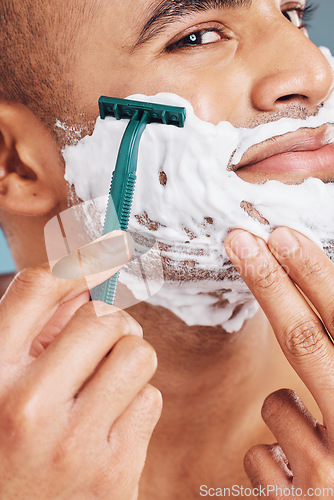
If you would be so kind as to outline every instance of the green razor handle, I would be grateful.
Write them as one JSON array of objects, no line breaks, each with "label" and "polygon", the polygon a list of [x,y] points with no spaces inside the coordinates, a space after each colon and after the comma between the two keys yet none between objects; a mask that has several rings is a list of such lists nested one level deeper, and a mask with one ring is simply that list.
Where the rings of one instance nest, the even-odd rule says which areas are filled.
[{"label": "green razor handle", "polygon": [[[102,96],[99,100],[100,117],[104,120],[108,115],[118,120],[129,119],[130,121],[124,134],[119,151],[115,169],[113,174],[109,193],[108,202],[103,231],[103,235],[115,230],[127,231],[135,187],[140,139],[148,123],[159,123],[167,125],[174,125],[180,127],[184,127],[186,116],[186,108],[107,97]],[[91,299],[102,301],[111,305],[115,303],[119,272],[105,282],[91,290]]]}]

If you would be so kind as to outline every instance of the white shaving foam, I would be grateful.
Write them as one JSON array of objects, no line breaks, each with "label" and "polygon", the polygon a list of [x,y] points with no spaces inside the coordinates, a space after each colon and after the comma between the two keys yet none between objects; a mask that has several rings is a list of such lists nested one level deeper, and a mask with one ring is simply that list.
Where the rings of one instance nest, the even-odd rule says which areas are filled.
[{"label": "white shaving foam", "polygon": [[[239,331],[246,320],[257,312],[258,306],[245,284],[238,277],[224,251],[223,243],[229,231],[234,228],[242,228],[267,240],[273,229],[279,226],[288,226],[308,236],[320,246],[330,248],[334,235],[334,185],[312,178],[297,186],[274,181],[259,185],[245,182],[226,168],[232,158],[235,165],[248,148],[267,139],[306,127],[314,128],[334,121],[334,93],[316,116],[301,120],[285,118],[250,129],[233,127],[229,122],[221,122],[217,126],[197,118],[189,102],[174,94],[159,94],[155,96],[134,95],[132,99],[186,107],[187,117],[184,129],[156,124],[149,124],[140,143],[137,181],[129,228],[132,233],[139,233],[149,239],[153,238],[164,244],[161,254],[166,261],[165,266],[169,276],[160,292],[150,299],[150,303],[168,308],[189,325],[222,326],[226,332]],[[107,195],[120,143],[128,122],[108,118],[97,120],[93,135],[85,137],[77,145],[66,147],[63,153],[66,163],[66,180],[73,185],[79,198],[86,201],[103,197],[104,203],[97,207],[100,218],[91,221],[98,237],[103,219]],[[137,287],[130,267],[121,272],[121,280],[140,301],[143,292]],[[242,207],[243,202],[251,203],[269,224],[264,224],[248,215]],[[327,49],[322,50],[334,69],[334,60]],[[164,172],[165,186],[160,183],[160,172]]]}]

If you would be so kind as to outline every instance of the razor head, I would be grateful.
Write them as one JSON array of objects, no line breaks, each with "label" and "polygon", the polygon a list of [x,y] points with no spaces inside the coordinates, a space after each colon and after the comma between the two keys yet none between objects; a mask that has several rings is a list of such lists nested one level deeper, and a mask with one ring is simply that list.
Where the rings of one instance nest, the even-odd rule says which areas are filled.
[{"label": "razor head", "polygon": [[101,119],[104,119],[108,116],[114,117],[118,120],[125,119],[130,119],[135,115],[140,120],[144,112],[147,112],[148,116],[148,123],[161,123],[167,125],[174,125],[183,128],[186,120],[186,110],[185,108],[139,101],[129,100],[102,96],[99,100],[99,107]]}]

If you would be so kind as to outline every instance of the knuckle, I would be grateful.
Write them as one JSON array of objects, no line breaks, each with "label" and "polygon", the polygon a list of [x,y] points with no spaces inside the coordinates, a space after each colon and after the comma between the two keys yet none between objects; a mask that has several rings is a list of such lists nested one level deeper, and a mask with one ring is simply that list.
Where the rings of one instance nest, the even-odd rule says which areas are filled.
[{"label": "knuckle", "polygon": [[162,395],[160,391],[153,386],[148,383],[143,389],[140,396],[143,400],[144,406],[149,413],[153,420],[156,420],[156,418],[160,418],[162,410],[163,402]]},{"label": "knuckle", "polygon": [[279,269],[268,262],[264,264],[258,269],[257,274],[254,280],[254,287],[259,291],[271,289],[275,289],[274,290],[278,287],[280,282]]},{"label": "knuckle", "polygon": [[283,333],[283,344],[294,358],[302,358],[309,355],[316,356],[314,355],[320,356],[325,354],[326,350],[325,336],[322,331],[322,328],[317,319],[308,318],[299,323],[294,327]]},{"label": "knuckle", "polygon": [[88,320],[94,319],[95,321],[98,319],[102,321],[103,317],[99,318],[97,318],[93,302],[88,302],[80,307],[75,313],[75,317],[79,319]]},{"label": "knuckle", "polygon": [[305,255],[303,257],[301,265],[299,271],[301,278],[305,279],[306,280],[311,278],[318,277],[322,275],[324,271],[324,267],[322,263],[316,258],[311,255]]},{"label": "knuckle", "polygon": [[85,331],[89,336],[91,331],[92,329],[97,333],[109,333],[112,328],[113,330],[113,324],[109,319],[109,321],[104,317],[97,317],[95,313],[93,302],[89,302],[81,307],[75,314],[73,320],[75,322],[76,330],[81,328],[81,333],[83,336]]},{"label": "knuckle", "polygon": [[137,355],[141,362],[146,368],[147,369],[151,368],[151,371],[155,372],[158,364],[157,355],[153,347],[146,341],[142,339],[139,343],[137,340]]},{"label": "knuckle", "polygon": [[[96,303],[90,302],[80,308],[77,314],[78,317],[83,318],[93,319],[101,325],[106,327],[108,329],[116,329],[122,332],[123,335],[136,335],[142,338],[143,334],[143,330],[139,323],[126,312],[113,306],[103,304],[104,312],[107,314],[97,315],[96,312]],[[98,306],[103,305],[100,302]]]},{"label": "knuckle", "polygon": [[21,442],[26,437],[33,433],[37,425],[36,413],[33,405],[29,397],[23,398],[18,397],[14,400],[5,401],[1,406],[1,429],[4,436],[12,442]]},{"label": "knuckle", "polygon": [[114,315],[115,320],[119,322],[122,328],[123,333],[125,334],[138,335],[139,337],[143,337],[143,330],[141,326],[131,315],[120,309],[116,309]]},{"label": "knuckle", "polygon": [[146,370],[150,368],[155,371],[157,367],[157,357],[156,353],[154,349],[147,341],[136,336],[131,335],[127,335],[121,339],[118,343],[118,348],[124,350],[126,357],[130,355],[134,356],[137,362]]},{"label": "knuckle", "polygon": [[40,296],[51,293],[55,291],[57,287],[57,281],[51,274],[48,270],[41,267],[31,267],[23,270],[18,273],[15,277],[12,284],[11,289],[12,293],[14,293],[20,296],[28,292],[33,293]]}]

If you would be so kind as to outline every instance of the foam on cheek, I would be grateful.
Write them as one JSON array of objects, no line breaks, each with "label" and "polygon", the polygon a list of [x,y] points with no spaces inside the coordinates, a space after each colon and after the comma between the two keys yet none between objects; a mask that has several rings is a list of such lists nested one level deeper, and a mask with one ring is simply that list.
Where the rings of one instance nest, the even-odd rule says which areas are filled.
[{"label": "foam on cheek", "polygon": [[[159,94],[152,97],[137,95],[133,99],[187,107],[187,121],[184,129],[156,124],[149,125],[141,140],[138,168],[138,177],[129,230],[164,243],[162,255],[167,260],[169,273],[183,278],[166,280],[161,292],[150,299],[150,303],[168,308],[189,325],[221,326],[228,332],[239,330],[246,319],[254,316],[258,306],[244,283],[238,278],[225,253],[223,243],[229,231],[234,228],[243,228],[267,240],[274,227],[285,225],[296,229],[314,240],[318,245],[330,247],[329,242],[334,238],[334,184],[326,184],[318,179],[309,179],[297,186],[270,181],[263,185],[249,184],[227,169],[232,156],[235,164],[249,147],[272,137],[306,127],[314,128],[328,122],[334,122],[334,94],[316,116],[305,120],[283,119],[251,129],[236,129],[227,121],[215,126],[196,117],[190,104],[180,97],[172,94]],[[107,194],[121,139],[128,123],[108,118],[104,121],[98,119],[92,137],[86,137],[75,146],[67,147],[64,152],[66,164],[66,180],[74,185],[77,195],[85,201],[103,197],[102,205],[98,206],[100,222],[91,221],[99,231],[103,220]],[[121,272],[121,279],[140,300],[142,291],[138,287],[130,267]],[[252,205],[261,216],[253,219],[244,208]],[[323,50],[329,61],[334,64],[329,51]]]}]

